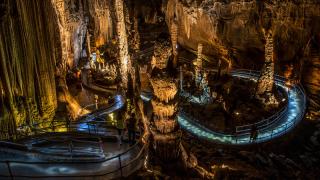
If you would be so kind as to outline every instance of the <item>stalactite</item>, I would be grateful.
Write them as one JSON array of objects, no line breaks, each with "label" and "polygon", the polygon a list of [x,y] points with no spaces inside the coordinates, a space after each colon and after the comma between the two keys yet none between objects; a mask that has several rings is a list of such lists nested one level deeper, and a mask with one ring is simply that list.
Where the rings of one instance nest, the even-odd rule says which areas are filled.
[{"label": "stalactite", "polygon": [[89,14],[91,18],[92,22],[90,22],[90,26],[92,26],[91,31],[90,31],[93,37],[91,44],[94,47],[98,47],[105,44],[109,43],[112,39],[113,38],[114,28],[112,19],[111,14],[111,10],[110,6],[111,2],[108,0],[87,0],[88,4]]}]

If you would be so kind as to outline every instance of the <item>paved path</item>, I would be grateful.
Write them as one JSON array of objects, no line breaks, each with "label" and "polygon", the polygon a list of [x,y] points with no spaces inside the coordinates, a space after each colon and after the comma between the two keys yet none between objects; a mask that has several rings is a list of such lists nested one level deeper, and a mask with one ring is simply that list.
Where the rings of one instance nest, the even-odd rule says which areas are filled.
[{"label": "paved path", "polygon": [[[250,133],[240,133],[236,135],[230,134],[226,134],[214,131],[207,128],[200,124],[198,120],[186,114],[181,111],[178,116],[178,123],[180,124],[181,128],[194,135],[201,138],[218,143],[224,144],[243,145],[268,141],[272,139],[280,136],[285,134],[294,128],[303,118],[305,113],[306,103],[306,96],[303,89],[300,85],[295,85],[289,89],[285,86],[285,78],[276,75],[275,80],[277,86],[284,89],[288,96],[288,107],[284,109],[287,111],[282,111],[274,116],[273,123],[269,123],[264,127],[258,130],[258,135],[257,139],[253,143],[250,139]],[[253,72],[246,70],[238,70],[231,72],[232,76],[246,79],[257,80],[259,76],[259,72]],[[146,101],[150,101],[153,95],[149,93],[141,93],[142,100]],[[193,101],[204,104],[206,102]]]},{"label": "paved path", "polygon": [[[131,147],[129,147],[125,144],[120,147],[118,142],[113,143],[105,142],[100,148],[98,143],[90,143],[84,144],[77,141],[78,144],[74,155],[78,156],[72,160],[64,161],[64,158],[58,158],[49,154],[52,153],[63,153],[63,149],[64,145],[60,143],[41,149],[38,148],[39,152],[29,151],[27,146],[22,146],[14,144],[8,148],[4,148],[6,142],[4,142],[0,149],[0,179],[10,179],[11,174],[15,178],[31,178],[52,179],[56,179],[60,178],[65,179],[105,179],[118,178],[123,176],[127,176],[134,172],[142,166],[146,151],[145,146],[139,143]],[[124,106],[124,98],[119,95],[115,95],[115,101],[111,107],[96,112],[83,118],[80,123],[72,124],[71,127],[77,131],[86,133],[89,131],[87,123],[95,121],[97,117],[103,117],[120,109]],[[110,134],[101,128],[98,131],[100,135]],[[105,151],[101,152],[101,147]],[[86,152],[86,156],[82,155]]]},{"label": "paved path", "polygon": [[[289,89],[285,86],[284,78],[277,76],[275,78],[276,85],[281,88],[285,89],[288,95],[288,108],[286,112],[273,124],[271,124],[263,129],[259,130],[257,139],[254,142],[250,141],[250,133],[247,133],[235,135],[221,133],[215,132],[205,127],[200,124],[193,118],[182,113],[180,113],[178,117],[178,121],[181,127],[192,134],[198,137],[211,141],[224,144],[247,144],[264,142],[280,136],[287,133],[295,127],[303,118],[305,113],[306,103],[306,96],[301,86],[299,85],[295,85]],[[232,71],[232,76],[247,79],[258,80],[259,72],[252,72],[245,70],[240,70],[236,71]]]}]

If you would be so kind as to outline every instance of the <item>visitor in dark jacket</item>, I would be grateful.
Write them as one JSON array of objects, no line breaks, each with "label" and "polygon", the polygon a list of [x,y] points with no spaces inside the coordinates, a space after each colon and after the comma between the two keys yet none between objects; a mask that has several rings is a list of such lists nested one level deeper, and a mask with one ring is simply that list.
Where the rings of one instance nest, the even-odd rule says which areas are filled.
[{"label": "visitor in dark jacket", "polygon": [[127,124],[128,134],[129,142],[132,146],[135,142],[136,128],[136,120],[135,115],[136,114],[132,113],[130,118],[128,119]]}]

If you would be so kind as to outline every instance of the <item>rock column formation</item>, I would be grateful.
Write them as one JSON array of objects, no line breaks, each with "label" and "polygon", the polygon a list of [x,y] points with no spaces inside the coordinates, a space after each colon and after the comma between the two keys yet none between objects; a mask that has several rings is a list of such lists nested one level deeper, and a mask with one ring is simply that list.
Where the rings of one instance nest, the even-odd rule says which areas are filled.
[{"label": "rock column formation", "polygon": [[153,59],[153,70],[150,82],[153,89],[154,98],[151,101],[153,109],[153,123],[154,127],[152,131],[154,142],[154,146],[156,153],[163,161],[167,161],[177,159],[179,155],[180,135],[179,137],[180,132],[178,131],[177,116],[178,105],[177,101],[178,87],[178,83],[175,78],[171,77],[167,71],[167,67],[168,61],[171,55],[171,51],[170,42],[166,41],[161,42],[156,42]]},{"label": "rock column formation", "polygon": [[7,132],[10,135],[14,135],[15,128],[17,125],[37,123],[41,121],[49,122],[53,119],[57,105],[55,78],[54,76],[56,60],[60,57],[59,50],[58,34],[56,28],[58,25],[53,7],[50,0],[34,1],[14,0],[5,1],[6,9],[4,16],[0,20],[1,31],[0,32],[0,112],[0,129]]},{"label": "rock column formation", "polygon": [[179,148],[180,140],[179,138],[176,117],[177,119],[177,102],[175,101],[178,90],[178,85],[174,78],[166,77],[160,78],[152,77],[151,82],[152,87],[154,91],[154,97],[152,101],[153,112],[154,114],[153,120],[155,128],[152,132],[154,140],[154,147],[156,151],[158,156],[164,161],[171,160],[178,158],[179,154]]},{"label": "rock column formation", "polygon": [[120,72],[122,80],[122,87],[127,88],[128,78],[128,72],[130,65],[130,61],[128,51],[128,43],[126,29],[125,23],[124,6],[124,1],[122,0],[115,0],[115,6],[117,21],[116,29],[117,29],[118,42],[119,54],[119,58]]},{"label": "rock column formation", "polygon": [[266,41],[265,48],[265,60],[264,65],[257,83],[256,96],[260,99],[267,105],[272,105],[277,104],[277,102],[272,92],[274,84],[274,52],[273,35],[271,30],[267,31],[263,30]]},{"label": "rock column formation", "polygon": [[266,32],[264,32],[265,40],[266,38],[265,51],[265,59],[264,66],[262,70],[261,75],[258,81],[257,89],[256,93],[257,95],[261,95],[267,92],[271,92],[274,84],[274,55],[273,50],[274,52],[273,43],[273,38],[271,30]]},{"label": "rock column formation", "polygon": [[178,27],[177,23],[174,21],[171,26],[170,32],[171,36],[172,46],[172,50],[174,57],[173,62],[173,66],[175,67],[177,66],[178,54]]},{"label": "rock column formation", "polygon": [[200,42],[198,45],[197,52],[197,58],[195,64],[195,80],[196,84],[199,84],[201,79],[201,75],[200,72],[202,68],[202,54],[203,46]]}]

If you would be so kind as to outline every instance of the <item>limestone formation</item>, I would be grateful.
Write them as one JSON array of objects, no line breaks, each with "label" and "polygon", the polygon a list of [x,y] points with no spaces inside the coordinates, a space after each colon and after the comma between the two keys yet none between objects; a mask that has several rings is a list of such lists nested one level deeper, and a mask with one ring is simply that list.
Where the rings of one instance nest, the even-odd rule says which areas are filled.
[{"label": "limestone formation", "polygon": [[171,26],[170,33],[171,34],[172,48],[173,56],[174,54],[173,66],[176,67],[178,58],[177,55],[178,57],[178,29],[179,31],[178,26],[176,22],[173,22]]},{"label": "limestone formation", "polygon": [[54,10],[49,0],[39,1],[31,1],[27,3],[22,0],[15,1],[6,1],[11,8],[10,11],[17,13],[7,13],[6,18],[2,18],[0,22],[1,27],[0,36],[0,89],[1,93],[0,102],[1,109],[0,118],[0,125],[4,131],[14,132],[17,125],[37,123],[41,121],[49,122],[53,119],[57,105],[55,79],[54,75],[55,69],[55,65],[61,55],[55,48],[59,48],[59,42],[57,38],[59,35],[55,29],[58,25]]},{"label": "limestone formation", "polygon": [[271,31],[267,31],[269,32],[264,32],[266,40],[265,49],[265,59],[264,66],[261,72],[260,79],[259,77],[256,93],[257,95],[261,95],[265,93],[272,93],[272,91],[274,84],[274,53],[273,36]]},{"label": "limestone formation", "polygon": [[170,56],[171,58],[172,53],[172,49],[170,45],[170,42],[166,40],[162,41],[160,41],[155,43],[154,50],[151,62],[152,69],[153,68],[155,67],[159,69],[164,69],[167,67]]},{"label": "limestone formation", "polygon": [[196,84],[200,84],[201,78],[202,62],[202,58],[203,44],[199,43],[198,45],[197,52],[197,58],[195,62],[194,61],[195,67],[195,78]]},{"label": "limestone formation", "polygon": [[161,160],[166,161],[177,159],[179,155],[180,150],[179,149],[180,140],[179,139],[179,134],[176,117],[177,115],[178,105],[176,101],[178,93],[178,82],[166,72],[167,70],[167,63],[171,55],[172,50],[170,46],[168,41],[161,42],[156,43],[153,57],[152,58],[153,63],[152,66],[157,68],[153,69],[152,75],[150,80],[153,91],[154,97],[152,100],[153,114],[154,129],[152,131],[154,142],[154,147],[157,153]]},{"label": "limestone formation", "polygon": [[124,4],[123,0],[115,0],[115,9],[117,20],[117,26],[116,26],[118,38],[119,56],[120,72],[122,80],[122,86],[125,88],[127,88],[128,78],[128,71],[131,63],[128,50],[128,43],[126,29],[125,23]]},{"label": "limestone formation", "polygon": [[272,31],[270,29],[268,32],[262,31],[264,32],[266,40],[265,49],[265,60],[264,65],[257,83],[256,93],[256,97],[262,101],[266,106],[277,106],[278,102],[274,95],[273,89],[274,85],[274,48]]}]

